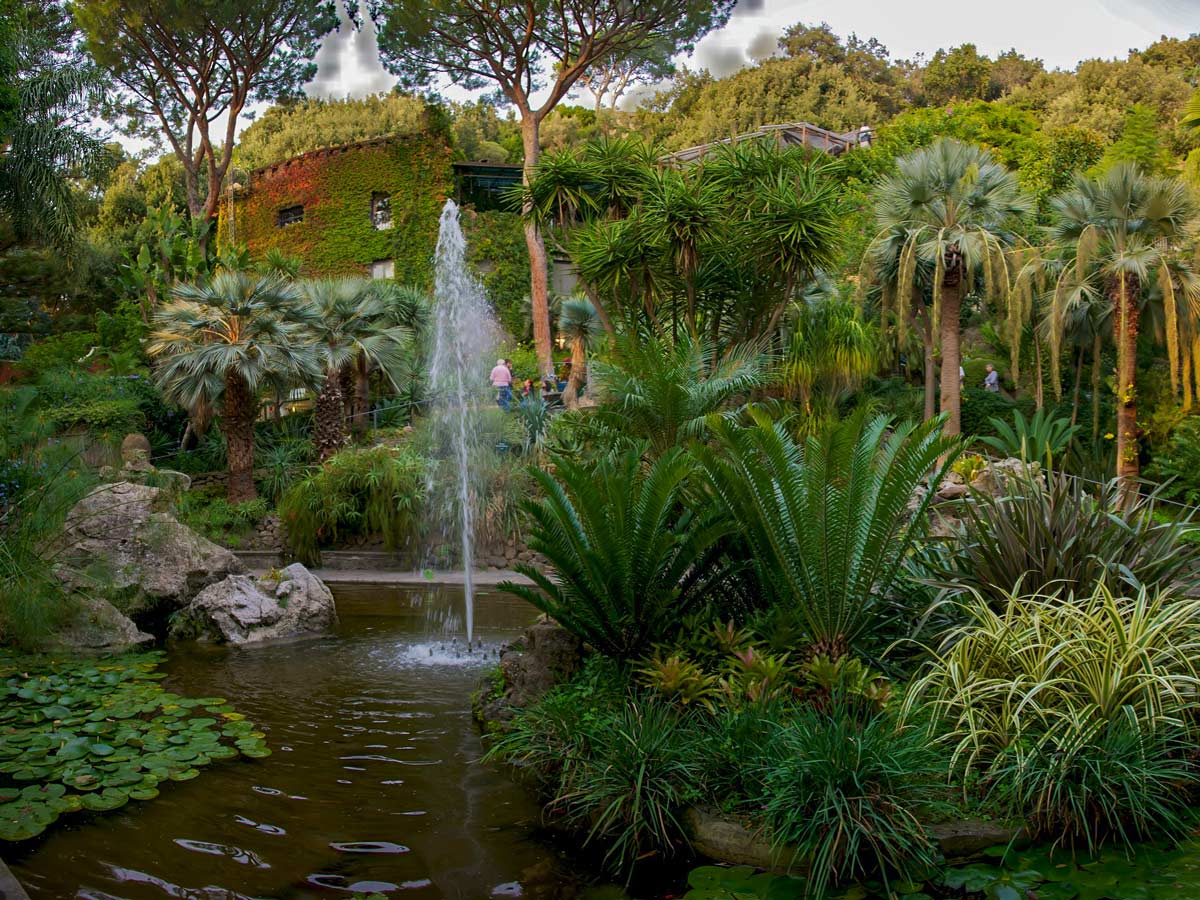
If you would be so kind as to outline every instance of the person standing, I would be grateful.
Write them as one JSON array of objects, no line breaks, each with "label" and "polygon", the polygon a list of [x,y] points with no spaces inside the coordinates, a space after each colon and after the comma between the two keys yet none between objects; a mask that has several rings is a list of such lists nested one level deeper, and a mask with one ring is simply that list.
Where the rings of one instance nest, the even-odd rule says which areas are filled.
[{"label": "person standing", "polygon": [[984,381],[984,390],[990,392],[999,393],[1000,389],[999,382],[999,375],[991,363],[986,364],[986,375]]},{"label": "person standing", "polygon": [[499,359],[496,365],[492,370],[489,377],[491,384],[497,391],[497,405],[506,412],[511,411],[512,391],[512,373],[504,359]]}]

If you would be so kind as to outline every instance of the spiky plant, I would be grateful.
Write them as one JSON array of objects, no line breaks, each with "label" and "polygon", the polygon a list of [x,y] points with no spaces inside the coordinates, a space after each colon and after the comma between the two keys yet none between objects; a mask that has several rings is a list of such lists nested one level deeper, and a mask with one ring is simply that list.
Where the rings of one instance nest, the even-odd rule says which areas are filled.
[{"label": "spiky plant", "polygon": [[1189,289],[1178,294],[1170,268],[1176,246],[1188,236],[1197,216],[1197,208],[1185,184],[1177,179],[1146,176],[1133,164],[1120,163],[1095,180],[1079,176],[1073,188],[1053,201],[1054,220],[1050,237],[1074,255],[1074,269],[1081,277],[1092,265],[1098,269],[1111,307],[1117,344],[1117,474],[1129,488],[1138,475],[1136,359],[1142,296],[1156,279],[1163,290],[1168,354],[1173,371],[1178,367],[1178,305],[1186,302],[1193,311],[1200,302],[1200,292],[1191,281]]},{"label": "spiky plant", "polygon": [[321,371],[321,362],[304,327],[300,294],[293,286],[276,280],[222,270],[206,283],[176,285],[170,302],[156,310],[146,352],[156,362],[155,379],[166,397],[189,409],[203,403],[221,406],[220,425],[228,444],[228,499],[233,504],[255,499],[256,493],[252,475],[254,455],[254,423],[258,416],[260,390],[269,384],[283,390],[297,383],[314,383]]},{"label": "spiky plant", "polygon": [[555,458],[554,476],[543,470],[532,470],[545,498],[523,504],[532,522],[528,545],[547,559],[547,569],[521,564],[516,570],[534,582],[532,587],[506,582],[500,587],[528,601],[601,652],[620,660],[636,658],[677,629],[683,617],[731,574],[731,564],[722,552],[721,541],[735,526],[714,508],[694,510],[684,503],[685,485],[694,473],[694,461],[678,448],[665,452],[643,472],[640,452],[633,450],[612,461],[603,461],[592,468],[562,457]]},{"label": "spiky plant", "polygon": [[395,322],[385,294],[377,290],[369,278],[343,278],[313,279],[302,283],[301,288],[308,306],[307,315],[312,333],[322,358],[325,377],[317,399],[314,426],[314,440],[320,461],[328,460],[345,442],[346,434],[341,372],[372,366],[388,374],[397,369],[411,338],[411,331]]},{"label": "spiky plant", "polygon": [[603,329],[595,305],[585,296],[574,296],[563,300],[558,321],[558,333],[569,343],[571,350],[571,370],[564,395],[566,407],[572,408],[578,405],[580,391],[587,377],[588,353],[600,339]]},{"label": "spiky plant", "polygon": [[912,508],[910,502],[917,487],[929,476],[936,485],[946,467],[937,465],[940,456],[950,462],[958,441],[940,434],[942,420],[894,426],[888,417],[858,414],[823,435],[797,444],[781,424],[768,421],[760,412],[753,412],[756,423],[745,428],[728,419],[713,418],[711,429],[719,445],[696,451],[717,502],[737,524],[759,582],[770,602],[792,610],[811,643],[811,654],[839,659],[882,618],[905,555],[924,527],[928,493]]},{"label": "spiky plant", "polygon": [[882,182],[877,191],[876,218],[881,231],[877,241],[892,241],[898,232],[904,235],[895,295],[899,320],[903,323],[922,260],[933,264],[935,270],[932,282],[932,313],[941,344],[941,411],[946,417],[947,434],[960,434],[960,314],[962,298],[980,274],[984,291],[991,296],[1006,296],[1012,281],[1004,251],[1015,242],[1014,228],[1033,206],[1021,191],[1014,176],[981,147],[944,138],[897,161],[897,172]]},{"label": "spiky plant", "polygon": [[597,416],[614,428],[650,441],[652,452],[659,453],[704,434],[708,415],[721,412],[768,382],[767,357],[753,345],[738,345],[727,348],[723,354],[715,354],[712,343],[683,334],[674,342],[654,336],[621,335],[610,360],[592,366],[607,401]]}]

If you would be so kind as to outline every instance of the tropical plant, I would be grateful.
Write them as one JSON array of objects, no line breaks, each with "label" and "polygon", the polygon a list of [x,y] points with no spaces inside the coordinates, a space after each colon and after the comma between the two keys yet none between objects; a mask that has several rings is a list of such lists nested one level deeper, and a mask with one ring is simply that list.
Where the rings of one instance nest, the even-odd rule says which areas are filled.
[{"label": "tropical plant", "polygon": [[256,498],[252,473],[259,390],[271,384],[277,387],[314,381],[319,376],[320,362],[295,315],[300,301],[294,288],[285,283],[222,270],[206,283],[176,285],[170,302],[157,309],[147,347],[148,354],[157,361],[155,379],[166,396],[189,410],[203,404],[221,404],[220,425],[228,446],[228,499],[233,504]]},{"label": "tropical plant", "polygon": [[1200,505],[1200,419],[1188,418],[1173,431],[1166,446],[1160,449],[1156,454],[1149,474],[1165,483],[1162,488],[1163,493],[1169,496],[1176,497],[1191,506]]},{"label": "tropical plant", "polygon": [[875,329],[854,306],[831,298],[823,298],[796,304],[796,315],[788,325],[790,332],[780,364],[780,383],[786,397],[800,402],[810,416],[815,413],[814,402],[820,403],[819,413],[830,414],[839,400],[876,369],[878,352]]},{"label": "tropical plant", "polygon": [[587,378],[588,370],[588,352],[595,346],[603,331],[595,306],[587,297],[574,296],[564,300],[561,305],[557,326],[558,334],[569,343],[571,350],[571,370],[564,393],[564,401],[567,408],[573,408],[578,405],[580,392]]},{"label": "tropical plant", "polygon": [[934,268],[931,289],[932,320],[940,323],[939,336],[941,355],[941,407],[948,434],[960,434],[960,315],[962,299],[982,274],[982,289],[991,296],[1006,296],[1010,282],[1005,250],[1015,242],[1014,227],[1032,206],[1021,192],[1014,176],[981,147],[944,138],[897,161],[897,171],[879,185],[875,215],[882,234],[875,241],[895,241],[897,233],[903,235],[895,293],[898,321],[907,322],[908,309],[922,261]]},{"label": "tropical plant", "polygon": [[767,755],[763,794],[759,799],[779,860],[789,867],[800,866],[808,870],[810,896],[823,897],[831,885],[865,877],[906,880],[914,873],[934,867],[936,850],[922,823],[922,814],[942,807],[947,767],[943,754],[928,739],[924,729],[889,711],[862,722],[835,704],[828,712],[802,706],[775,737],[777,744]]},{"label": "tropical plant", "polygon": [[955,605],[964,622],[948,631],[914,694],[930,704],[936,716],[930,733],[952,748],[954,768],[970,783],[986,785],[989,793],[1027,821],[1036,833],[1060,840],[1081,838],[1092,846],[1114,835],[1126,842],[1149,832],[1176,839],[1191,829],[1187,790],[1199,782],[1188,748],[1195,737],[1200,680],[1200,601],[1142,589],[1124,597],[1101,585],[1074,596],[1009,594],[1001,603],[974,593]]},{"label": "tropical plant", "polygon": [[669,637],[689,610],[706,600],[734,571],[731,562],[723,556],[721,542],[734,525],[711,507],[697,509],[684,501],[684,491],[694,472],[694,462],[679,448],[665,451],[643,472],[638,449],[590,467],[562,457],[554,458],[554,476],[540,469],[532,472],[545,498],[523,504],[532,522],[528,546],[546,558],[547,570],[521,563],[516,570],[534,582],[532,586],[504,582],[502,588],[531,603],[602,653],[620,659],[636,658],[655,643]]},{"label": "tropical plant", "polygon": [[397,369],[412,332],[391,320],[391,310],[383,294],[376,289],[372,279],[343,277],[309,280],[301,283],[300,287],[308,307],[305,318],[321,357],[325,377],[317,397],[313,435],[320,462],[328,459],[345,443],[347,398],[343,395],[343,380],[353,389],[353,376],[343,379],[343,372],[351,373],[374,366],[386,375]]},{"label": "tropical plant", "polygon": [[1157,493],[1128,501],[1116,480],[1090,487],[1083,479],[1053,472],[1045,476],[1031,471],[1005,476],[998,496],[978,491],[960,506],[963,519],[957,542],[921,554],[928,582],[955,591],[971,590],[999,604],[1015,589],[1038,594],[1084,592],[1101,582],[1114,590],[1167,588],[1191,569],[1187,553],[1182,552],[1191,523],[1156,518]]},{"label": "tropical plant", "polygon": [[718,412],[767,382],[767,358],[753,345],[738,345],[727,348],[714,365],[712,361],[716,348],[706,340],[683,334],[674,342],[655,336],[620,335],[611,359],[591,366],[607,402],[596,415],[615,430],[649,441],[652,453],[660,453],[705,434],[707,417]]},{"label": "tropical plant", "polygon": [[[1096,180],[1078,177],[1072,189],[1053,201],[1055,219],[1050,232],[1054,241],[1074,253],[1076,280],[1082,280],[1091,268],[1097,269],[1111,308],[1117,343],[1117,473],[1129,491],[1138,474],[1136,361],[1142,297],[1156,279],[1163,289],[1169,362],[1173,373],[1178,369],[1178,334],[1181,300],[1189,312],[1195,311],[1200,297],[1194,282],[1178,297],[1170,266],[1176,246],[1187,237],[1196,215],[1196,207],[1185,184],[1178,180],[1146,176],[1133,164],[1123,163],[1114,166]],[[1061,333],[1062,310],[1067,292],[1056,292],[1056,308],[1052,318],[1055,333]]]},{"label": "tropical plant", "polygon": [[279,503],[279,513],[285,527],[288,540],[298,559],[311,565],[320,562],[320,543],[335,541],[346,535],[381,534],[388,549],[400,548],[416,532],[424,490],[428,462],[408,447],[379,446],[365,449],[347,448],[329,458],[324,464],[286,490]]},{"label": "tropical plant", "polygon": [[896,426],[884,415],[869,420],[861,412],[820,437],[797,444],[781,425],[755,413],[756,423],[745,428],[727,419],[712,418],[711,428],[720,446],[696,451],[717,502],[737,525],[765,599],[792,611],[807,635],[812,654],[840,658],[881,620],[904,557],[924,527],[928,496],[909,508],[915,490],[928,476],[937,484],[957,449],[956,439],[940,435],[942,420]]},{"label": "tropical plant", "polygon": [[997,434],[980,438],[981,442],[1007,457],[1018,458],[1027,462],[1039,462],[1049,470],[1054,458],[1059,457],[1064,453],[1080,429],[1064,417],[1057,417],[1043,409],[1038,409],[1028,421],[1020,410],[1015,410],[1012,424],[1002,419],[994,417],[988,420]]}]

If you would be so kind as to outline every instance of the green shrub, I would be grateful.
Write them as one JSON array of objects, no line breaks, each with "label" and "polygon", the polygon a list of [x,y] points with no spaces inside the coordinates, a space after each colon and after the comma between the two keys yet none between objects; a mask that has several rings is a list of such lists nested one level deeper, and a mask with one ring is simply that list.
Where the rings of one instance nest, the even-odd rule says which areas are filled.
[{"label": "green shrub", "polygon": [[764,791],[759,799],[777,853],[786,865],[808,868],[811,896],[822,897],[830,885],[866,877],[909,879],[913,873],[934,867],[936,850],[920,819],[921,813],[942,807],[947,773],[946,759],[929,741],[924,729],[889,711],[863,721],[836,705],[827,712],[802,706],[776,735],[763,777]]},{"label": "green shrub", "polygon": [[211,486],[200,490],[187,491],[178,501],[176,511],[178,520],[215,543],[229,547],[240,547],[252,533],[259,523],[271,510],[266,499],[262,498],[238,504],[230,504],[224,495],[224,489],[219,486]]},{"label": "green shrub", "polygon": [[1157,453],[1147,472],[1147,476],[1166,482],[1163,489],[1164,494],[1192,506],[1200,505],[1200,418],[1189,418],[1174,429],[1166,446]]},{"label": "green shrub", "polygon": [[961,404],[961,430],[964,435],[985,436],[996,434],[990,419],[997,418],[1004,420],[1011,419],[1014,411],[1019,409],[1025,412],[1032,412],[1033,404],[1029,401],[1013,401],[1002,394],[973,388],[967,388],[962,391]]},{"label": "green shrub", "polygon": [[638,658],[651,646],[672,636],[679,628],[680,618],[705,600],[733,572],[730,562],[723,556],[719,543],[734,525],[711,506],[694,511],[684,504],[685,484],[694,476],[694,462],[678,448],[664,452],[645,472],[637,450],[590,468],[563,457],[555,458],[555,476],[539,470],[532,473],[546,497],[524,504],[533,524],[527,545],[547,559],[549,572],[523,563],[516,570],[533,581],[533,587],[505,582],[501,587],[529,602],[601,652],[621,660]]},{"label": "green shrub", "polygon": [[22,357],[22,367],[30,376],[35,377],[55,369],[77,369],[80,365],[79,361],[88,354],[91,349],[99,344],[99,335],[94,332],[68,332],[63,334],[54,335],[34,343],[25,348]]},{"label": "green shrub", "polygon": [[931,584],[955,590],[970,590],[1001,603],[1019,583],[1022,591],[1036,593],[1087,592],[1099,581],[1114,587],[1167,586],[1190,571],[1190,557],[1183,550],[1188,522],[1158,521],[1155,516],[1156,496],[1123,499],[1120,483],[1115,480],[1093,487],[1076,478],[1050,472],[1045,483],[1039,475],[1010,479],[1007,496],[976,495],[960,506],[964,518],[958,541],[931,549],[921,557]]},{"label": "green shrub", "polygon": [[380,534],[390,549],[400,546],[416,532],[417,513],[421,506],[428,463],[409,446],[344,449],[287,490],[280,501],[279,508],[291,547],[300,560],[311,565],[320,563],[319,545],[351,535]]},{"label": "green shrub", "polygon": [[953,748],[953,765],[966,782],[985,785],[989,794],[1041,835],[1096,844],[1115,836],[1126,842],[1149,833],[1175,840],[1191,827],[1189,791],[1200,784],[1188,744],[1195,744],[1200,696],[1200,601],[1141,591],[1123,598],[1103,587],[1065,599],[1058,596],[1010,596],[999,607],[977,595],[958,605],[965,623],[950,630],[916,690],[936,711],[932,735]]},{"label": "green shrub", "polygon": [[1080,429],[1079,425],[1071,425],[1069,418],[1056,417],[1044,410],[1038,410],[1029,419],[1018,409],[1013,411],[1011,423],[1007,420],[995,417],[988,420],[994,435],[981,437],[981,442],[1005,456],[1032,462],[1040,462],[1048,468],[1053,460],[1063,455]]},{"label": "green shrub", "polygon": [[314,460],[315,454],[311,441],[305,439],[283,438],[270,443],[255,443],[255,466],[260,490],[272,503],[276,503]]}]

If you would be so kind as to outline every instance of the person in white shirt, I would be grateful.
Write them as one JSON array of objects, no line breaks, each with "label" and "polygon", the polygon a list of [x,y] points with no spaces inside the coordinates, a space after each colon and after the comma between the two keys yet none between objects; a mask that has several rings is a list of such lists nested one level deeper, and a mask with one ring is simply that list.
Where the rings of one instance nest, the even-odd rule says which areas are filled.
[{"label": "person in white shirt", "polygon": [[512,382],[513,378],[511,370],[506,365],[504,359],[499,359],[490,374],[489,378],[491,385],[498,390],[497,403],[506,412],[510,411],[512,398]]}]

